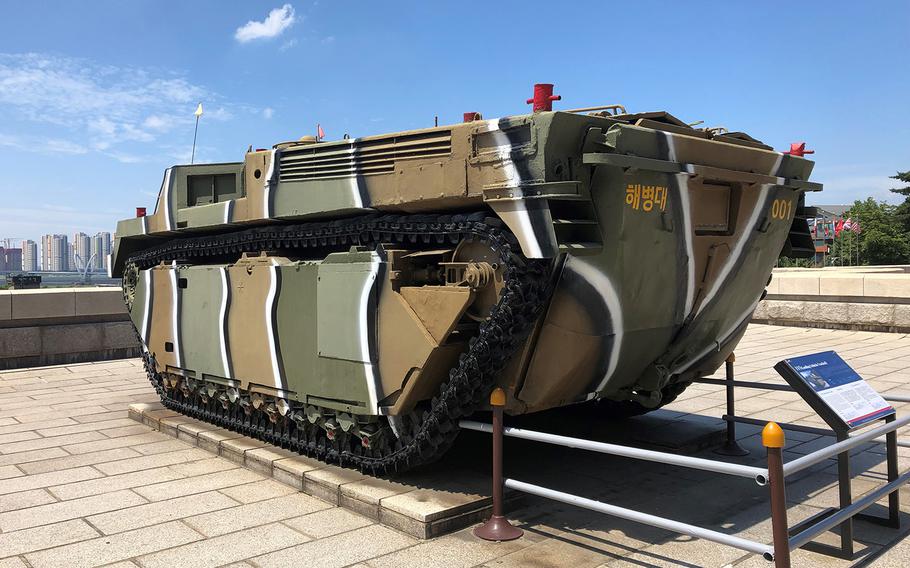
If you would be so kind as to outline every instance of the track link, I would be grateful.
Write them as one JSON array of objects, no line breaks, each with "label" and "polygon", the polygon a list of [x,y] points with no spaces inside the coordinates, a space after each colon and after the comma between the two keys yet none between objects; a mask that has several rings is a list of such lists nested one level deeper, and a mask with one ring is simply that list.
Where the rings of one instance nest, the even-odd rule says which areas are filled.
[{"label": "track link", "polygon": [[[146,371],[166,407],[200,419],[327,462],[335,462],[373,474],[400,472],[436,459],[449,448],[457,436],[459,419],[472,413],[485,402],[499,374],[526,337],[551,295],[551,260],[524,259],[514,236],[496,218],[487,218],[483,212],[463,215],[394,215],[370,216],[329,222],[270,226],[217,235],[175,240],[137,253],[128,260],[125,273],[151,268],[163,261],[198,263],[215,258],[269,250],[307,249],[320,254],[343,250],[352,245],[375,246],[384,243],[418,245],[456,244],[466,239],[484,240],[497,253],[504,270],[504,286],[498,302],[483,322],[436,395],[423,407],[403,417],[388,443],[374,448],[364,448],[357,439],[341,436],[329,439],[325,429],[283,417],[277,420],[264,412],[234,403],[226,405],[200,395],[166,388],[163,375],[158,372],[150,354],[142,350]],[[130,296],[125,279],[125,299]]]}]

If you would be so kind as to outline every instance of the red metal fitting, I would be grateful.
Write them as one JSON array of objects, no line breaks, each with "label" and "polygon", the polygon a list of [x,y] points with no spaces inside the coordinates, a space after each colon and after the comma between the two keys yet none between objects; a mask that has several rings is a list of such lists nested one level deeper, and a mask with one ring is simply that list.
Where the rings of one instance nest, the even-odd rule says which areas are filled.
[{"label": "red metal fitting", "polygon": [[526,101],[527,104],[533,104],[533,112],[550,111],[552,110],[552,101],[562,100],[560,95],[553,95],[553,84],[534,84],[534,96]]},{"label": "red metal fitting", "polygon": [[807,154],[814,154],[815,150],[806,150],[806,142],[795,142],[790,144],[790,150],[782,152],[784,154],[802,157]]},{"label": "red metal fitting", "polygon": [[464,112],[463,115],[463,122],[468,123],[466,122],[471,122],[479,120],[482,118],[481,113],[477,112]]},{"label": "red metal fitting", "polygon": [[146,207],[136,207],[136,218],[145,217],[147,211]]}]

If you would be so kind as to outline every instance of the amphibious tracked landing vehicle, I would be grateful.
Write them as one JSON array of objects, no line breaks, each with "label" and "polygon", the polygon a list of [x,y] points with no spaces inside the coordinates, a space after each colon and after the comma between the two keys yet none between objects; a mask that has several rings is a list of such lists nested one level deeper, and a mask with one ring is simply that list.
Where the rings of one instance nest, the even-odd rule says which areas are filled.
[{"label": "amphibious tracked landing vehicle", "polygon": [[483,407],[495,385],[508,391],[508,413],[519,414],[598,399],[606,415],[644,412],[672,401],[693,378],[713,373],[739,341],[779,255],[813,255],[803,194],[822,187],[807,180],[814,164],[803,157],[804,145],[783,154],[741,132],[694,128],[665,112],[628,113],[621,105],[552,112],[552,85],[536,85],[533,114],[486,120],[470,112],[460,124],[327,142],[306,138],[247,153],[241,163],[172,166],[165,173],[155,212],[119,222],[111,269],[123,278],[124,297],[142,344],[148,375],[168,407],[294,450],[377,473],[401,470],[435,459],[455,440],[458,419]]}]

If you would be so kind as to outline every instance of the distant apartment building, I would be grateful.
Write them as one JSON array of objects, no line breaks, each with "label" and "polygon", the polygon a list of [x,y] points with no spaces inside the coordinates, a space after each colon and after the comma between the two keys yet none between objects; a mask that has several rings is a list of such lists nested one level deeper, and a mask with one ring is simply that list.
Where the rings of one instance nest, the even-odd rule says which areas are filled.
[{"label": "distant apartment building", "polygon": [[69,270],[70,252],[70,248],[67,236],[59,234],[48,235],[43,236],[41,245],[42,255],[41,270],[53,272],[63,272]]},{"label": "distant apartment building", "polygon": [[0,270],[14,272],[18,272],[22,270],[22,249],[18,248],[8,248],[0,247]]},{"label": "distant apartment building", "polygon": [[84,271],[89,262],[91,254],[92,244],[92,239],[86,234],[82,232],[74,233],[71,246],[73,251],[70,270]]},{"label": "distant apartment building", "polygon": [[39,262],[38,247],[36,242],[31,240],[25,240],[21,242],[22,258],[22,270],[28,272],[34,272],[38,270],[39,266]]},{"label": "distant apartment building", "polygon": [[107,232],[98,232],[91,238],[91,254],[95,255],[92,265],[93,270],[107,270],[109,260],[108,256],[111,251],[111,233]]}]

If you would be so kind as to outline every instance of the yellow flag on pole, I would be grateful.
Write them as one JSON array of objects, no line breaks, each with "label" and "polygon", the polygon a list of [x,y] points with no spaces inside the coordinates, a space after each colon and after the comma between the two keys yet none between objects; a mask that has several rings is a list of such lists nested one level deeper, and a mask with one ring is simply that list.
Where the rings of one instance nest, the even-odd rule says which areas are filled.
[{"label": "yellow flag on pole", "polygon": [[203,115],[203,106],[201,102],[200,102],[194,114],[197,118]]}]

